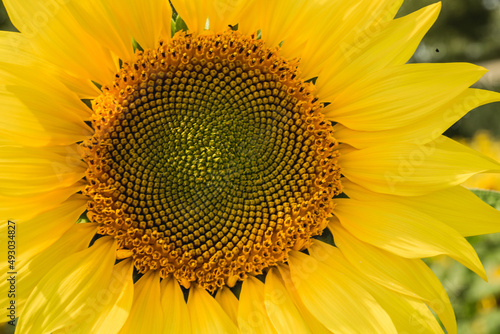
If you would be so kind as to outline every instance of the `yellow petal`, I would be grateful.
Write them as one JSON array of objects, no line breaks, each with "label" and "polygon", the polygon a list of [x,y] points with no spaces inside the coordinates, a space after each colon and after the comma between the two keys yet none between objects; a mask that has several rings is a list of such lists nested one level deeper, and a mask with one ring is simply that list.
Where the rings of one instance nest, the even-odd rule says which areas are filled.
[{"label": "yellow petal", "polygon": [[343,52],[343,57],[337,58],[322,70],[315,84],[318,89],[319,97],[331,96],[333,92],[337,92],[371,72],[376,71],[388,66],[403,65],[410,59],[423,37],[435,21],[441,7],[441,3],[436,3],[404,17],[391,21],[387,24],[377,26],[373,29],[364,31],[359,38],[354,39],[350,45],[344,43],[339,46]]},{"label": "yellow petal", "polygon": [[172,4],[175,10],[184,21],[190,31],[197,33],[202,32],[205,28],[208,16],[207,8],[211,5],[207,1],[201,0],[173,0]]},{"label": "yellow petal", "polygon": [[[54,77],[43,72],[33,71],[33,67],[25,63],[19,65],[8,63],[0,67],[1,69],[0,74],[2,79],[8,81],[8,84],[4,86],[4,90],[13,94],[17,97],[27,106],[41,112],[44,111],[44,107],[51,103],[59,106],[62,110],[52,110],[55,114],[66,120],[89,120],[91,116],[92,112],[78,97],[74,92]],[[44,96],[46,100],[49,96],[52,101],[43,101]],[[30,89],[35,92],[25,92],[26,89]],[[30,100],[35,97],[35,101]],[[35,96],[31,95],[39,94]]]},{"label": "yellow petal", "polygon": [[291,251],[289,260],[292,279],[301,299],[312,314],[326,326],[331,331],[337,333],[397,333],[389,316],[369,293],[350,278],[349,273],[337,271],[335,267],[330,267],[303,253]]},{"label": "yellow petal", "polygon": [[16,300],[19,312],[22,313],[24,308],[25,303],[28,297],[44,276],[62,260],[75,253],[87,249],[89,244],[97,230],[97,224],[89,223],[84,224],[75,224],[52,245],[31,259],[23,261],[16,265],[18,274],[17,299]]},{"label": "yellow petal", "polygon": [[362,201],[352,199],[336,199],[335,215],[340,221],[343,227],[358,239],[403,257],[412,258],[418,258],[434,256],[442,254],[448,255],[469,268],[486,280],[484,269],[476,253],[472,247],[458,232],[447,225],[435,219],[408,206],[392,201]]},{"label": "yellow petal", "polygon": [[84,123],[90,116],[91,110],[79,99],[77,95],[48,74],[48,78],[42,75],[33,75],[33,67],[10,64],[3,64],[6,68],[2,69],[0,64],[0,78],[9,84],[0,85],[0,101],[4,107],[6,113],[0,122],[0,128],[2,132],[2,136],[12,143],[30,146],[61,145],[68,145],[88,138],[92,132],[91,128]]},{"label": "yellow petal", "polygon": [[[403,333],[407,331],[410,333],[416,331],[424,333],[442,333],[441,328],[432,314],[424,303],[415,301],[394,291],[389,290],[384,286],[378,284],[368,279],[359,271],[348,262],[339,249],[322,242],[315,240],[312,246],[308,249],[311,256],[330,267],[349,274],[351,279],[369,292],[389,315],[396,328],[398,333]],[[382,263],[376,265],[381,267]],[[440,286],[439,280],[437,283]]]},{"label": "yellow petal", "polygon": [[368,189],[376,192],[408,196],[422,195],[460,184],[473,175],[483,172],[500,171],[500,164],[448,138],[441,136],[435,141],[425,145],[405,144],[398,143],[373,147],[348,153],[340,156],[339,160],[344,176],[348,179]]},{"label": "yellow petal", "polygon": [[[322,70],[336,64],[342,63],[345,56],[345,48],[367,38],[371,38],[374,31],[380,31],[395,15],[403,0],[381,0],[375,1],[361,0],[354,3],[346,1],[308,1],[308,5],[297,17],[296,21],[290,26],[283,26],[281,21],[271,20],[272,26],[276,31],[280,31],[284,43],[282,48],[286,57],[300,57],[301,61],[300,68],[305,78],[310,78],[318,76]],[[314,24],[310,24],[311,18],[314,18]]]},{"label": "yellow petal", "polygon": [[35,52],[55,64],[83,80],[104,83],[111,82],[118,65],[107,48],[102,46],[82,28],[68,10],[68,2],[53,1],[47,2],[32,0],[19,1],[15,0],[6,0],[4,3],[10,18],[18,30],[29,38]]},{"label": "yellow petal", "polygon": [[284,285],[281,281],[278,273],[276,269],[272,268],[266,275],[265,288],[265,304],[268,316],[277,332],[280,333],[312,333],[305,320],[303,319]]},{"label": "yellow petal", "polygon": [[162,333],[164,328],[164,321],[161,302],[160,285],[160,278],[157,272],[149,271],[134,284],[134,291],[133,304],[127,320],[119,332],[121,334],[152,333]]},{"label": "yellow petal", "polygon": [[103,237],[95,242],[92,247],[71,255],[60,262],[38,283],[28,299],[23,314],[20,318],[17,329],[21,333],[47,333],[79,322],[88,317],[92,310],[88,308],[88,301],[96,298],[97,292],[105,290],[109,283],[115,259],[116,243],[109,237]]},{"label": "yellow petal", "polygon": [[[430,310],[427,304],[407,298],[395,298],[390,294],[388,299],[384,293],[378,297],[382,302],[386,310],[390,310],[389,313],[399,332],[404,334],[405,330],[408,333],[418,332],[419,333],[440,334],[444,333],[442,328]],[[456,334],[456,325],[454,324],[452,328],[446,327],[447,334]]]},{"label": "yellow petal", "polygon": [[[366,31],[377,29],[387,21],[392,19],[403,0],[393,1],[385,0],[379,1],[360,0],[354,6],[351,2],[314,0],[310,1],[296,1],[276,0],[272,1],[256,0],[249,1],[237,17],[240,31],[247,34],[261,30],[263,39],[270,48],[275,47],[283,43],[280,49],[285,58],[301,58],[299,67],[303,75],[307,79],[317,76],[323,68],[339,63],[344,56],[339,49],[339,45],[350,45],[355,40],[366,35]],[[311,18],[314,18],[315,24],[310,24]]]},{"label": "yellow petal", "polygon": [[282,264],[278,266],[278,268],[281,278],[284,283],[288,293],[298,310],[310,329],[312,333],[317,334],[329,334],[331,333],[308,309],[301,299],[293,282],[289,267],[288,265]]},{"label": "yellow petal", "polygon": [[[296,1],[276,0],[272,1],[258,0],[253,0],[243,14],[237,19],[239,24],[245,32],[254,32],[259,28],[262,33],[262,38],[270,48],[277,47],[283,40],[287,41],[289,37],[301,39],[299,27],[304,27],[301,23],[305,21],[310,14],[310,9],[313,5],[309,5],[306,1],[302,0]],[[300,53],[293,56],[299,58]],[[248,28],[254,31],[247,31]]]},{"label": "yellow petal", "polygon": [[142,3],[130,0],[110,1],[104,2],[96,0],[69,2],[67,8],[74,18],[82,28],[102,45],[112,50],[114,54],[124,61],[129,61],[132,57],[134,53],[132,40],[135,39],[144,49],[153,48],[157,45],[163,25],[163,20],[170,22],[171,14],[170,7],[166,1],[160,0],[153,0]]},{"label": "yellow petal", "polygon": [[116,24],[115,29],[119,31],[127,31],[129,44],[133,37],[144,49],[153,48],[157,45],[163,26],[163,20],[166,20],[170,25],[171,17],[171,11],[169,3],[163,0],[150,0],[143,2],[132,0],[111,0],[108,15],[116,19]]},{"label": "yellow petal", "polygon": [[150,271],[143,275],[134,285],[134,294],[132,307],[130,311],[129,316],[125,323],[119,332],[120,334],[145,333],[162,333],[164,326],[164,321],[161,303],[160,286],[160,276],[155,272]]},{"label": "yellow petal", "polygon": [[67,200],[54,209],[43,213],[27,221],[19,221],[17,225],[19,232],[17,236],[19,243],[16,260],[21,261],[26,260],[36,255],[48,247],[56,241],[67,231],[72,227],[80,216],[85,210],[88,201],[88,197],[76,193]]},{"label": "yellow petal", "polygon": [[90,98],[99,95],[100,93],[96,86],[89,81],[79,79],[66,72],[58,66],[50,63],[35,53],[31,41],[33,39],[17,32],[0,31],[0,68],[7,69],[12,65],[17,65],[26,66],[30,68],[37,68],[37,77],[44,78],[57,78],[57,81],[64,83],[69,89],[77,94],[81,98]]},{"label": "yellow petal", "polygon": [[356,148],[348,144],[344,143],[339,143],[338,148],[339,152],[342,152],[343,155],[358,151]]},{"label": "yellow petal", "polygon": [[87,333],[98,333],[117,334],[127,319],[132,305],[134,293],[134,286],[132,278],[133,265],[131,260],[125,260],[114,266],[110,282],[105,289],[98,292],[94,300],[88,301],[88,308],[85,312],[89,315],[85,319],[74,326],[65,329],[67,334],[73,332]]},{"label": "yellow petal", "polygon": [[0,203],[3,203],[0,207],[0,217],[8,217],[12,219],[30,219],[43,212],[57,207],[62,202],[85,187],[87,183],[80,181],[68,187],[57,189],[53,191],[29,196],[4,196],[0,195]]},{"label": "yellow petal", "polygon": [[0,178],[0,194],[4,195],[23,196],[29,196],[33,194],[38,194],[55,190],[55,189],[68,187],[74,184],[84,177],[86,166],[81,160],[81,156],[78,153],[76,147],[68,147],[67,152],[62,155],[48,149],[8,146],[4,147],[0,151],[0,167],[2,171]]},{"label": "yellow petal", "polygon": [[344,191],[351,199],[366,200],[374,200],[381,199],[389,201],[394,201],[409,206],[434,218],[450,226],[464,236],[470,236],[500,232],[500,212],[485,203],[470,191],[461,186],[457,186],[420,196],[405,197],[374,193],[358,185],[347,180],[342,181]]},{"label": "yellow petal", "polygon": [[[333,222],[328,226],[335,237],[335,243],[345,257],[354,268],[371,280],[387,288],[397,292],[423,301],[429,305],[435,311],[450,333],[456,330],[456,325],[454,312],[449,299],[439,280],[426,264],[419,259],[409,259],[398,256],[359,240],[346,231],[340,224]],[[321,244],[316,242],[312,245],[319,253]],[[327,253],[324,249],[322,253]]]},{"label": "yellow petal", "polygon": [[229,334],[238,333],[238,330],[230,318],[212,296],[210,296],[206,290],[197,286],[191,287],[189,292],[188,303],[187,303],[191,321],[192,331],[194,333],[214,333]]},{"label": "yellow petal", "polygon": [[[0,101],[3,107],[6,112],[0,122],[1,136],[6,139],[12,144],[32,146],[67,145],[80,141],[91,135],[91,129],[81,120],[72,119],[56,111],[60,108],[51,100],[47,100],[49,97],[36,90],[25,87],[23,88],[18,87],[16,93],[8,92],[0,88]],[[19,93],[28,96],[32,96],[31,100],[21,100],[15,95]]]},{"label": "yellow petal", "polygon": [[92,333],[117,333],[128,317],[133,302],[134,290],[134,286],[132,278],[132,263],[127,263],[127,259],[115,266],[112,279],[108,288],[114,297],[109,304],[110,308],[104,312],[102,312],[98,322],[96,322],[90,331]]},{"label": "yellow petal", "polygon": [[183,293],[176,279],[172,277],[168,277],[163,279],[160,285],[161,287],[161,302],[163,311],[165,327],[163,333],[167,334],[170,333],[184,333],[188,334],[191,333],[191,322],[186,302],[185,302]]},{"label": "yellow petal", "polygon": [[133,21],[128,22],[128,25],[120,26],[116,17],[117,13],[126,8],[113,8],[112,3],[94,0],[88,0],[86,1],[72,1],[68,2],[67,7],[68,12],[72,15],[76,22],[80,25],[82,29],[98,41],[101,45],[106,46],[111,50],[121,59],[126,60],[131,59],[133,54],[132,41],[132,36],[127,35],[127,26],[132,24]]},{"label": "yellow petal", "polygon": [[[456,186],[442,191],[433,193],[413,199],[412,206],[429,215],[447,224],[464,236],[470,236],[494,233],[500,232],[500,211],[496,210],[481,200],[470,191],[460,186]],[[403,198],[401,202],[405,202],[411,198]]]},{"label": "yellow petal", "polygon": [[[163,13],[162,15],[163,19],[163,23],[160,35],[160,39],[166,41],[170,40],[171,36],[172,10],[171,6],[169,6],[165,5],[164,7],[163,5]],[[169,18],[168,20],[165,18]]]},{"label": "yellow petal", "polygon": [[267,314],[267,311],[265,305],[264,284],[253,276],[250,276],[243,282],[239,299],[238,316],[238,324],[242,333],[277,333],[273,325]]},{"label": "yellow petal", "polygon": [[336,124],[334,128],[336,139],[360,149],[384,144],[389,142],[422,144],[426,144],[441,136],[442,133],[471,110],[485,104],[500,101],[500,93],[477,89],[468,89],[454,99],[442,106],[432,111],[426,118],[418,120],[412,124],[397,128],[379,131],[359,131],[350,129],[340,124]]},{"label": "yellow petal", "polygon": [[325,111],[326,118],[342,124],[347,127],[357,130],[370,131],[385,130],[409,125],[418,120],[425,119],[434,110],[455,98],[486,73],[486,69],[471,64],[461,63],[452,63],[448,64],[410,64],[391,67],[373,73],[355,82],[340,92],[336,91],[322,93],[322,100],[332,102]]},{"label": "yellow petal", "polygon": [[229,288],[225,287],[219,290],[215,297],[216,301],[219,303],[222,308],[235,324],[239,323],[237,322],[238,305],[238,300],[234,294],[233,294]]}]

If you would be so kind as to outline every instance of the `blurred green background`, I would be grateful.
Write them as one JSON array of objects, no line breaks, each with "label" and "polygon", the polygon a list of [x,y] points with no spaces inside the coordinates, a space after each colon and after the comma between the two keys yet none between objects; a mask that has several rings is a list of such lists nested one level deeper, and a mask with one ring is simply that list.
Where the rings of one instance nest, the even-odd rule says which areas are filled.
[{"label": "blurred green background", "polygon": [[[441,14],[437,22],[431,29],[412,58],[411,62],[472,62],[485,67],[491,71],[475,86],[486,89],[500,91],[500,0],[444,0]],[[441,280],[449,295],[457,316],[459,334],[500,334],[500,234],[485,236],[469,238],[486,268],[490,282],[486,283],[462,266],[448,258],[439,258],[428,260],[429,264]],[[500,142],[500,102],[478,108],[470,113],[454,125],[446,132],[447,136],[464,138],[465,143],[479,130],[486,130],[490,135],[488,140]],[[435,2],[430,0],[406,0],[397,16],[402,16]],[[17,31],[9,20],[2,3],[0,3],[0,30]],[[477,194],[499,210],[500,202],[486,193]],[[492,156],[500,161],[500,150],[497,157]]]}]

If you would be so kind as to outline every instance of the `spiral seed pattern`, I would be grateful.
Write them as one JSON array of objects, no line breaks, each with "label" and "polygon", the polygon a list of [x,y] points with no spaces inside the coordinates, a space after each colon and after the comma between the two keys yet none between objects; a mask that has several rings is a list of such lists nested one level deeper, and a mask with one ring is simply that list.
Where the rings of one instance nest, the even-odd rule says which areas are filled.
[{"label": "spiral seed pattern", "polygon": [[92,221],[99,223],[99,234],[114,236],[118,242],[117,257],[133,256],[135,268],[142,273],[152,270],[159,271],[162,278],[173,274],[186,289],[194,282],[211,291],[226,285],[231,286],[250,275],[261,274],[268,267],[286,261],[288,251],[306,248],[312,236],[321,234],[333,209],[332,198],[341,191],[337,146],[330,122],[323,120],[322,106],[313,95],[313,85],[300,80],[296,62],[279,57],[279,49],[270,49],[254,36],[245,36],[233,31],[216,35],[195,36],[179,33],[168,43],[160,42],[157,49],[138,52],[132,62],[124,64],[111,85],[103,87],[103,94],[93,101],[95,136],[82,144],[85,152],[84,159],[88,164],[86,193],[89,197],[88,214]]}]

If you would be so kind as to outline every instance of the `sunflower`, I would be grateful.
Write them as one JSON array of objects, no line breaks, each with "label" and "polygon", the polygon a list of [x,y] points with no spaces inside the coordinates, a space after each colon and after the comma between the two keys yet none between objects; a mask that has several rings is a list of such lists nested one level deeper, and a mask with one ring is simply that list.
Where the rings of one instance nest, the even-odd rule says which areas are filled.
[{"label": "sunflower", "polygon": [[483,266],[464,236],[500,232],[500,214],[459,185],[474,174],[500,170],[499,164],[441,135],[444,130],[476,106],[500,100],[500,93],[468,88],[486,72],[483,68],[469,64],[406,64],[440,11],[440,2],[394,20],[402,1],[209,0],[94,0],[68,1],[4,0],[9,16],[21,33],[1,32],[2,116],[0,142],[2,238],[16,246],[15,258],[3,259],[3,266],[13,279],[0,281],[3,290],[13,289],[15,297],[2,293],[2,316],[3,321],[19,317],[16,333],[443,333],[433,310],[449,334],[457,332],[453,310],[443,287],[421,258],[445,254],[486,278]]}]

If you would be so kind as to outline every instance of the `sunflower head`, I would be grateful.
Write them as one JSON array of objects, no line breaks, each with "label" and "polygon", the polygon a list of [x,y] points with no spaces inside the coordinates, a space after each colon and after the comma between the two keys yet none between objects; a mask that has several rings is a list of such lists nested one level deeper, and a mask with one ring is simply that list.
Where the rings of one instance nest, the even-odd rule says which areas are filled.
[{"label": "sunflower head", "polygon": [[[11,84],[0,87],[0,98],[9,111],[1,123],[0,150],[0,199],[7,204],[0,214],[19,219],[19,266],[18,331],[22,333],[290,333],[443,333],[430,308],[435,311],[449,333],[456,332],[454,314],[443,287],[421,259],[444,253],[485,277],[481,262],[463,236],[499,232],[500,213],[486,206],[460,184],[476,173],[500,170],[499,164],[440,135],[443,131],[473,107],[500,100],[500,94],[469,88],[485,71],[471,64],[405,64],[437,16],[440,3],[394,20],[401,1],[289,1],[164,0],[136,1],[103,0],[53,1],[48,12],[46,2],[5,0],[6,7],[21,33],[0,34],[0,40],[19,39],[16,53],[0,44],[0,77]],[[48,15],[42,24],[35,24],[43,11]]]}]

